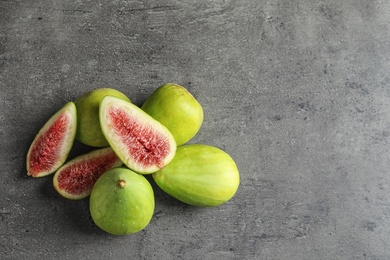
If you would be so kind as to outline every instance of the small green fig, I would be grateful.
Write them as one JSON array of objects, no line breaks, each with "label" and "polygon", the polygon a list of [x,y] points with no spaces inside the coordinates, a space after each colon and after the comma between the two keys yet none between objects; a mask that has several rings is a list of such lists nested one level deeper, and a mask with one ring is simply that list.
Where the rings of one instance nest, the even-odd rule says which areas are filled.
[{"label": "small green fig", "polygon": [[109,145],[104,136],[102,132],[100,127],[99,116],[99,105],[103,98],[108,95],[117,97],[123,100],[130,102],[129,98],[124,94],[116,89],[108,88],[97,88],[81,96],[74,101],[76,105],[77,109],[77,128],[76,139],[82,143],[94,147],[105,147]]},{"label": "small green fig", "polygon": [[106,172],[98,179],[93,187],[90,197],[90,211],[92,219],[97,226],[108,233],[115,235],[121,235],[132,234],[142,230],[149,224],[154,212],[155,203],[153,190],[149,182],[145,177],[126,168],[114,168]]},{"label": "small green fig", "polygon": [[186,143],[196,135],[200,128],[203,122],[203,110],[201,105],[187,89],[180,85],[171,83],[167,83],[156,89],[145,101],[141,108],[155,119],[168,128],[174,137],[178,146]]},{"label": "small green fig", "polygon": [[234,196],[239,186],[239,172],[235,162],[230,155],[218,148],[212,146],[200,144],[190,144],[178,147],[174,159],[164,168],[152,175],[157,185],[164,191],[170,195],[181,201],[194,206],[217,206],[226,202]]}]

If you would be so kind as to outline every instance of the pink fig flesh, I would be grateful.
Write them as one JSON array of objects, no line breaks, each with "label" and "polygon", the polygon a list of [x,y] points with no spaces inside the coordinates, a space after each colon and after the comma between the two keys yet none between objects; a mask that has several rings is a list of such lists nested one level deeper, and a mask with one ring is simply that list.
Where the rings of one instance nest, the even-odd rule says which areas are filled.
[{"label": "pink fig flesh", "polygon": [[75,104],[73,102],[69,102],[58,111],[48,120],[35,137],[31,145],[27,154],[27,175],[34,177],[42,177],[53,173],[64,164],[73,145],[76,132],[77,116]]},{"label": "pink fig flesh", "polygon": [[123,164],[112,149],[109,147],[96,150],[76,157],[65,164],[55,173],[53,180],[53,184],[58,193],[64,197],[70,199],[81,199],[89,196],[94,184],[101,175],[110,169],[121,166]]},{"label": "pink fig flesh", "polygon": [[100,105],[100,122],[102,130],[106,138],[110,145],[125,165],[134,171],[143,174],[147,174],[155,172],[167,165],[173,158],[176,151],[176,143],[173,136],[166,127],[133,104],[107,95],[102,101]]}]

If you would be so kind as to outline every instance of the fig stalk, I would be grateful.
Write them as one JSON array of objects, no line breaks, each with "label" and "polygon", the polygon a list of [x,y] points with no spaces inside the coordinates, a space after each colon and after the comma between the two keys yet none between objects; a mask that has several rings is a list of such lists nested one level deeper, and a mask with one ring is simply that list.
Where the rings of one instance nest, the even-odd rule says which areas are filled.
[{"label": "fig stalk", "polygon": [[118,179],[117,185],[121,188],[125,187],[127,183],[126,182],[125,180],[121,179],[119,181]]}]

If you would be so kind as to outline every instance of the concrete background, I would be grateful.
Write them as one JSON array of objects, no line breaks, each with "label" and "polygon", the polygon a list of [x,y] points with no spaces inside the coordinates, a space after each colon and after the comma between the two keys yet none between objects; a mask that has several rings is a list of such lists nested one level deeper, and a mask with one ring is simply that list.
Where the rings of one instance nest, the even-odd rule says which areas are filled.
[{"label": "concrete background", "polygon": [[[0,259],[371,259],[390,259],[390,33],[390,5],[388,0],[305,0],[299,1],[231,0],[205,1],[148,0],[144,1],[110,0],[40,0],[36,1],[2,0],[0,4],[0,136],[1,140],[0,163]],[[52,177],[33,179],[26,176],[25,157],[32,139],[49,117],[67,102],[92,89],[99,87],[113,87],[125,93],[139,106],[153,90],[166,82],[175,82],[186,86],[204,106],[205,119],[201,130],[191,143],[204,143],[222,148],[235,159],[241,174],[241,185],[235,197],[224,205],[214,208],[197,208],[185,205],[166,195],[154,185],[156,196],[155,214],[149,226],[137,234],[121,237],[108,235],[94,225],[89,215],[88,200],[70,201],[59,196],[51,185]],[[76,144],[71,157],[89,149]]]}]

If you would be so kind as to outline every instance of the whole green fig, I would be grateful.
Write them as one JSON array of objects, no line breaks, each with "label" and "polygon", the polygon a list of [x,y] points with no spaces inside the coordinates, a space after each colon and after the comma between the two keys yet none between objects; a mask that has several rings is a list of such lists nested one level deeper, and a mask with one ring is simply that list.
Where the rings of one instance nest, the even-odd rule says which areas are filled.
[{"label": "whole green fig", "polygon": [[86,93],[75,100],[74,102],[77,108],[77,128],[76,139],[82,143],[90,146],[97,147],[103,147],[110,146],[104,136],[100,127],[99,116],[99,105],[103,98],[108,95],[117,97],[123,100],[130,102],[129,98],[124,94],[116,89],[108,88],[98,88]]},{"label": "whole green fig", "polygon": [[179,200],[188,204],[195,206],[217,206],[226,202],[232,198],[238,189],[239,183],[239,172],[235,162],[230,155],[218,148],[212,146],[200,144],[191,144],[178,147],[174,159],[165,167],[159,171],[153,174],[153,178],[158,186],[164,191]]},{"label": "whole green fig", "polygon": [[153,189],[147,179],[143,176],[125,168],[114,168],[106,172],[98,179],[93,187],[90,197],[90,213],[95,224],[103,230],[111,234],[120,235],[132,234],[142,230],[148,225],[153,215],[155,205]]},{"label": "whole green fig", "polygon": [[203,122],[203,109],[201,105],[187,89],[180,85],[171,83],[167,83],[156,89],[145,101],[141,108],[155,119],[164,125],[171,132],[175,139],[178,146],[179,146],[187,142],[194,137],[199,130]]}]

